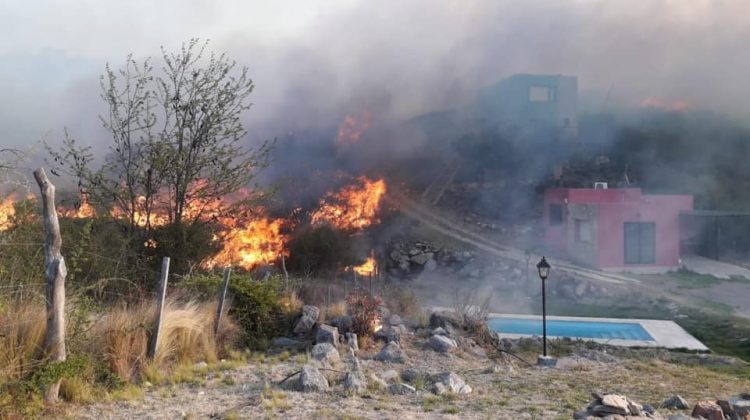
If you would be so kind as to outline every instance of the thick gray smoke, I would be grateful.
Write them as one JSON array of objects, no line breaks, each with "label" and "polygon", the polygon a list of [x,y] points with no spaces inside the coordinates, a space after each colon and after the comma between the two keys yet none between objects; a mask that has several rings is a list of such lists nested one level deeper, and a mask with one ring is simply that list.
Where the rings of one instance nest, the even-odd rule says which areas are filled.
[{"label": "thick gray smoke", "polygon": [[44,137],[52,144],[60,138],[63,125],[84,143],[97,145],[107,141],[96,116],[103,111],[97,82],[107,60],[117,67],[130,51],[137,57],[157,56],[159,44],[175,50],[182,41],[194,36],[211,39],[214,50],[226,51],[242,65],[248,65],[256,82],[255,107],[246,117],[251,141],[309,130],[334,131],[345,115],[366,108],[372,111],[375,123],[386,123],[471,102],[480,87],[517,72],[579,75],[582,111],[636,105],[652,97],[664,102],[681,101],[734,114],[746,113],[750,84],[744,82],[750,68],[750,56],[742,53],[750,37],[750,17],[745,0],[652,0],[444,1],[427,1],[285,2],[270,7],[261,2],[185,2],[174,0],[154,6],[147,2],[105,3],[81,1],[35,9],[21,1],[4,2],[0,9],[6,36],[0,42],[0,131],[3,145],[25,145]]}]

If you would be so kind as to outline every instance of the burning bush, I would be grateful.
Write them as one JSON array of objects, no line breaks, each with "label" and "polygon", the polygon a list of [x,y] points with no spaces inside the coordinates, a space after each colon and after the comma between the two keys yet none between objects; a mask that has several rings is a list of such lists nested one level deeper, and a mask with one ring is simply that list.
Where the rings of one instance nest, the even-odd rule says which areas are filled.
[{"label": "burning bush", "polygon": [[365,337],[370,336],[376,332],[381,326],[380,312],[379,307],[383,304],[380,298],[371,296],[361,291],[354,291],[347,297],[347,301],[353,320],[352,330],[361,337]]}]

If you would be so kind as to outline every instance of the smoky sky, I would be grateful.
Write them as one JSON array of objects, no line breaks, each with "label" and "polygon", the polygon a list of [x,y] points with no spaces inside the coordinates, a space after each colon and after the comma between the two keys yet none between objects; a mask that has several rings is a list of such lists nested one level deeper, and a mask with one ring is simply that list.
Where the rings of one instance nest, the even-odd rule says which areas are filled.
[{"label": "smoky sky", "polygon": [[53,145],[61,139],[63,126],[84,144],[104,145],[108,140],[96,117],[105,110],[99,95],[99,78],[107,62],[118,68],[130,52],[138,59],[158,56],[160,45],[171,51],[193,36],[211,40],[211,49],[222,52],[248,67],[257,87],[252,96],[254,106],[245,117],[249,143],[295,131],[334,129],[346,114],[368,108],[378,122],[399,121],[428,112],[461,106],[472,101],[480,88],[515,73],[578,75],[581,112],[632,106],[652,97],[665,102],[680,101],[741,117],[748,115],[750,60],[750,8],[745,0],[661,0],[437,1],[433,0],[229,2],[194,1],[7,1],[0,5],[0,140],[3,146],[25,146],[42,139]]}]

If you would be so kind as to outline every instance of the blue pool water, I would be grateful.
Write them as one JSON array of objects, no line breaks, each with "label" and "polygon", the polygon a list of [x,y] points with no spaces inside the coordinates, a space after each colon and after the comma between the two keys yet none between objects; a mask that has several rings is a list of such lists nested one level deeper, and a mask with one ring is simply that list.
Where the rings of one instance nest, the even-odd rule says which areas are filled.
[{"label": "blue pool water", "polygon": [[[647,331],[638,323],[625,322],[619,323],[610,322],[547,320],[547,336],[582,338],[615,339],[654,341]],[[488,326],[495,332],[511,334],[542,335],[542,321],[533,319],[509,318],[493,318],[488,321]]]}]

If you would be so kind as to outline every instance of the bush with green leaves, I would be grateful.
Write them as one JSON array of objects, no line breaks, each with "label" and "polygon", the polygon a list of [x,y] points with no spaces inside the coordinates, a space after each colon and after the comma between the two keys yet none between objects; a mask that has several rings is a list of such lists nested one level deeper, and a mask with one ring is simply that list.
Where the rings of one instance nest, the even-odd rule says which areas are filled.
[{"label": "bush with green leaves", "polygon": [[[230,279],[228,300],[230,300],[229,315],[243,328],[245,344],[252,348],[264,348],[272,338],[285,335],[291,331],[292,321],[285,310],[282,300],[284,285],[283,279],[276,275],[264,280],[254,279],[251,274],[242,274],[232,274]],[[179,287],[192,296],[200,296],[206,299],[213,299],[218,296],[222,282],[222,276],[218,274],[195,274],[181,281]]]},{"label": "bush with green leaves", "polygon": [[347,235],[327,225],[322,225],[300,230],[291,240],[289,246],[290,255],[287,265],[290,270],[309,275],[318,275],[333,271],[353,264],[357,261],[353,251],[351,240]]}]

